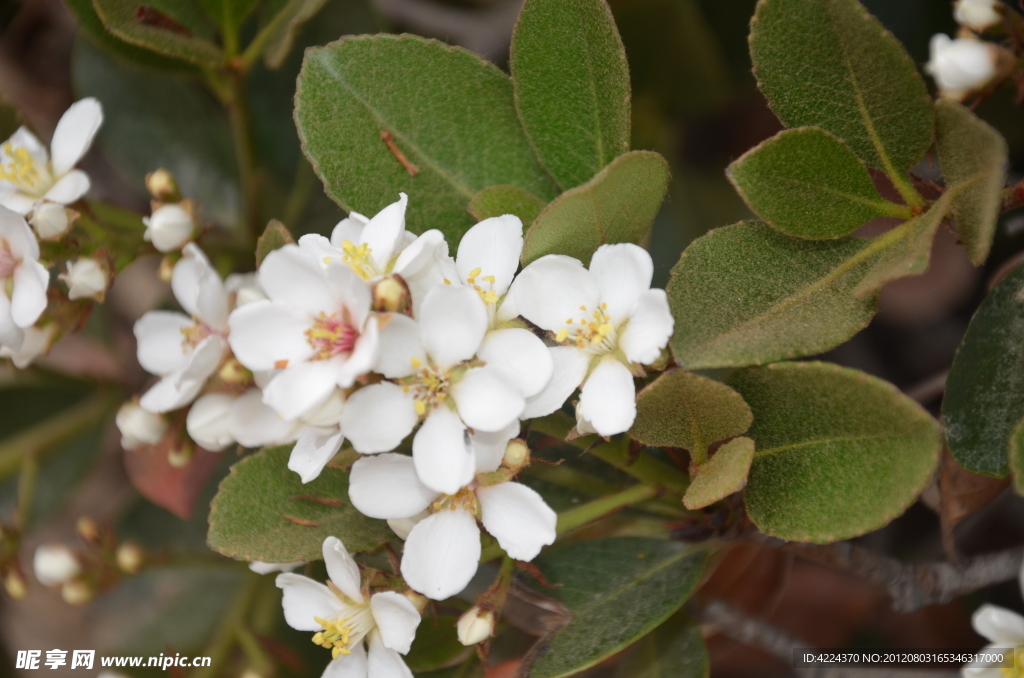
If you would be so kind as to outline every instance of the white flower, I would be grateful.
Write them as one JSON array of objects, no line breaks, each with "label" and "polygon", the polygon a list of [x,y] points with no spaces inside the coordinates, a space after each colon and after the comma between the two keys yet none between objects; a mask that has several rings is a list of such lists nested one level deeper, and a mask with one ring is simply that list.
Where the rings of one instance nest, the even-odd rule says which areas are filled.
[{"label": "white flower", "polygon": [[961,25],[976,31],[981,32],[1001,22],[1002,18],[997,8],[1000,3],[995,0],[958,0],[954,4],[954,18]]},{"label": "white flower", "polygon": [[995,47],[986,42],[970,38],[951,39],[944,34],[937,34],[932,37],[930,44],[930,59],[924,69],[933,76],[944,97],[961,100],[970,92],[983,88],[996,74],[997,51]]},{"label": "white flower", "polygon": [[483,433],[498,433],[516,425],[525,403],[519,388],[495,368],[472,362],[480,347],[488,326],[486,306],[475,291],[462,287],[441,285],[431,289],[422,302],[417,322],[407,315],[391,314],[382,316],[380,357],[374,370],[398,383],[385,381],[359,389],[349,397],[341,417],[341,427],[357,452],[367,454],[391,451],[411,432],[422,417],[423,423],[414,436],[412,448],[417,471],[424,484],[438,492],[453,494],[473,479],[475,465],[471,429]]},{"label": "white flower", "polygon": [[[277,576],[276,583],[283,592],[283,609],[286,622],[295,630],[316,632],[313,637],[314,642],[332,650],[333,659],[324,671],[323,678],[411,678],[411,673],[400,656],[409,651],[421,618],[415,606],[404,596],[394,591],[377,592],[367,598],[368,591],[362,587],[358,566],[337,538],[328,536],[323,545],[323,554],[330,581],[328,587],[301,575],[287,573]],[[364,650],[364,640],[369,651]]]},{"label": "white flower", "polygon": [[16,367],[20,369],[25,369],[38,357],[46,353],[52,344],[55,328],[54,324],[49,324],[43,327],[33,326],[24,329],[24,339],[20,347],[16,349],[0,345],[0,358],[10,358]]},{"label": "white flower", "polygon": [[[983,652],[994,648],[1013,649],[1016,662],[1024,661],[1024,618],[1012,611],[985,603],[972,615],[972,624],[976,632],[990,641],[989,645],[978,652]],[[965,666],[962,670],[962,675],[966,678],[998,678],[1009,675],[1020,675],[1021,664],[1015,663],[1015,673],[1011,674],[1004,669],[997,666]]]},{"label": "white flower", "polygon": [[20,214],[27,214],[44,201],[65,205],[75,202],[88,191],[90,184],[88,176],[74,167],[87,152],[103,120],[102,107],[95,98],[87,98],[74,103],[62,116],[54,132],[49,153],[36,136],[22,127],[0,147],[0,204]]},{"label": "white flower", "polygon": [[35,208],[29,221],[40,238],[46,240],[58,238],[67,231],[74,218],[78,216],[77,213],[61,204],[49,202],[44,202]]},{"label": "white flower", "polygon": [[108,284],[109,277],[105,266],[100,264],[95,258],[85,257],[73,262],[67,261],[67,271],[58,276],[69,288],[68,298],[72,300],[91,297],[102,302]]},{"label": "white flower", "polygon": [[212,452],[223,450],[235,441],[229,430],[229,416],[233,405],[236,399],[232,395],[224,393],[208,393],[199,397],[192,405],[186,417],[186,429],[190,437],[201,447]]},{"label": "white flower", "polygon": [[494,612],[490,611],[483,611],[478,606],[474,606],[460,617],[457,623],[457,632],[459,640],[462,644],[468,646],[477,644],[489,638],[493,635],[495,624]]},{"label": "white flower", "polygon": [[651,256],[643,249],[633,244],[602,245],[593,255],[589,270],[583,268],[578,260],[562,255],[547,255],[528,265],[518,276],[510,292],[521,315],[552,334],[559,347],[552,349],[554,372],[548,386],[528,403],[523,417],[543,416],[557,410],[577,387],[583,384],[576,415],[585,426],[605,437],[623,432],[632,426],[636,413],[635,390],[631,368],[656,361],[671,335],[674,323],[664,290],[650,288],[653,271]]},{"label": "white flower", "polygon": [[157,250],[165,253],[179,250],[191,239],[195,226],[193,219],[190,213],[180,205],[172,203],[163,205],[155,210],[150,217],[143,217],[143,221],[146,226],[144,240],[152,243]]},{"label": "white flower", "polygon": [[406,194],[400,193],[400,200],[387,206],[371,219],[353,211],[336,226],[329,241],[322,236],[311,234],[300,238],[298,245],[312,254],[324,267],[336,262],[345,263],[364,280],[372,281],[386,275],[397,274],[402,276],[408,286],[416,309],[428,290],[444,281],[443,265],[448,256],[448,246],[439,230],[429,230],[418,237],[405,231]]},{"label": "white flower", "polygon": [[49,283],[49,272],[39,261],[39,244],[24,218],[4,207],[0,207],[0,345],[17,352],[21,347],[25,337],[25,329],[31,327],[47,307],[46,291]]},{"label": "white flower", "polygon": [[[494,485],[483,485],[475,480],[452,495],[441,495],[421,482],[413,459],[402,454],[390,453],[358,459],[353,466],[350,477],[349,495],[354,507],[369,517],[390,520],[413,518],[427,509],[432,514],[413,525],[407,536],[401,566],[402,575],[411,588],[435,600],[443,600],[462,591],[476,572],[481,552],[478,518],[509,556],[517,560],[529,561],[536,557],[543,546],[552,544],[556,536],[557,515],[533,489],[516,482],[505,482]],[[477,454],[477,471],[488,474],[496,469],[501,457]]]},{"label": "white flower", "polygon": [[33,565],[36,579],[45,586],[53,586],[60,585],[72,579],[80,574],[81,568],[78,560],[69,548],[61,544],[45,544],[38,546],[34,554]]},{"label": "white flower", "polygon": [[230,316],[230,343],[237,360],[252,371],[278,371],[263,390],[263,401],[286,420],[294,420],[313,411],[325,402],[335,389],[352,387],[358,377],[370,371],[377,357],[378,343],[377,318],[370,313],[371,292],[367,284],[346,265],[335,263],[325,268],[308,252],[294,245],[287,245],[267,255],[258,272],[258,283],[269,299],[249,303],[236,309]]},{"label": "white flower", "polygon": [[140,405],[149,411],[159,413],[175,410],[191,402],[199,393],[210,376],[216,372],[227,351],[228,294],[219,276],[199,248],[192,243],[184,248],[184,256],[174,267],[171,284],[176,300],[189,315],[166,311],[149,311],[136,322],[134,331],[138,344],[138,360],[144,369],[162,378],[141,397]]},{"label": "white flower", "polygon": [[306,563],[301,561],[289,563],[267,563],[260,561],[254,561],[249,563],[249,569],[255,573],[263,575],[278,572],[291,572]]},{"label": "white flower", "polygon": [[147,411],[133,401],[128,401],[119,408],[115,418],[115,422],[121,434],[121,445],[126,450],[134,450],[143,445],[154,445],[158,444],[166,432],[168,425],[164,418],[158,414]]},{"label": "white flower", "polygon": [[225,287],[229,293],[234,295],[234,302],[233,307],[236,308],[255,301],[264,300],[267,298],[259,286],[256,275],[253,273],[242,274],[234,273],[227,276],[225,280]]}]

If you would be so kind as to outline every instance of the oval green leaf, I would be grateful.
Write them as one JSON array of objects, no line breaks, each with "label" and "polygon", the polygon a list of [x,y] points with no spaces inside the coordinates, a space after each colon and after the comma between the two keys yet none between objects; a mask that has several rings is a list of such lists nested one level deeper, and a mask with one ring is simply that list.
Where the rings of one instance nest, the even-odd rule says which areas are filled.
[{"label": "oval green leaf", "polygon": [[356,510],[348,500],[348,472],[327,466],[316,480],[303,484],[297,474],[286,469],[291,445],[265,449],[236,463],[223,481],[211,505],[208,541],[211,548],[229,557],[252,561],[257,560],[274,563],[317,560],[321,558],[322,543],[327,536],[339,537],[350,552],[366,551],[377,547],[393,535],[385,521],[367,518]]},{"label": "oval green leaf", "polygon": [[525,229],[529,227],[545,207],[546,203],[538,197],[519,187],[508,185],[499,185],[489,187],[478,193],[471,201],[468,208],[470,212],[478,221],[507,214],[512,214],[520,218]]},{"label": "oval green leaf", "polygon": [[166,56],[177,58],[198,66],[215,68],[225,60],[222,51],[214,42],[215,30],[208,20],[207,12],[193,0],[148,0],[144,5],[135,0],[93,0],[94,7],[99,18],[110,33],[124,41]]},{"label": "oval green leaf", "polygon": [[755,76],[773,111],[787,127],[814,126],[823,128],[847,143],[866,164],[896,176],[910,169],[923,157],[933,140],[933,113],[926,86],[909,55],[895,38],[856,0],[761,0],[751,24],[750,47]]},{"label": "oval green leaf", "polygon": [[629,149],[630,131],[630,91],[629,70],[623,45],[605,0],[526,0],[513,33],[509,63],[514,85],[516,106],[527,134],[539,158],[560,186],[565,189],[583,184],[615,158]]},{"label": "oval green leaf", "polygon": [[[545,200],[555,197],[555,187],[533,153],[516,116],[510,80],[498,68],[463,49],[413,36],[376,35],[352,37],[307,51],[298,81],[295,118],[304,150],[331,197],[345,209],[372,215],[395,200],[401,190],[410,195],[406,226],[416,233],[437,227],[454,243],[476,222],[465,208],[480,190],[498,184],[517,185]],[[393,149],[381,136],[389,136]]]},{"label": "oval green leaf", "polygon": [[754,441],[746,437],[739,437],[730,441],[718,449],[710,460],[698,467],[692,481],[683,498],[683,502],[686,508],[693,510],[705,507],[742,489],[746,483],[755,450]]},{"label": "oval green leaf", "polygon": [[594,665],[628,646],[658,626],[679,609],[696,587],[708,563],[708,551],[682,543],[635,537],[601,539],[574,543],[542,555],[534,562],[548,581],[560,587],[543,591],[563,603],[573,615],[569,624],[541,640],[525,658],[518,674],[528,678],[559,678],[570,676]]},{"label": "oval green leaf", "polygon": [[635,644],[615,673],[615,678],[707,678],[710,674],[710,664],[708,652],[700,627],[681,611]]},{"label": "oval green leaf", "polygon": [[748,435],[758,444],[744,496],[748,515],[763,533],[787,540],[826,543],[851,538],[884,526],[911,505],[930,480],[941,448],[941,435],[936,421],[922,408],[890,384],[859,371],[821,362],[782,363],[739,371],[726,381],[746,399],[755,416]]},{"label": "oval green leaf", "polygon": [[1024,416],[1024,282],[1024,266],[1018,266],[989,293],[971,320],[963,340],[957,351],[947,380],[942,409],[947,444],[952,454],[963,467],[973,472],[996,477],[1004,477],[1008,474],[1007,459],[1008,442],[1015,427]]},{"label": "oval green leaf", "polygon": [[870,264],[863,255],[869,241],[849,237],[831,241],[811,241],[787,236],[760,222],[744,222],[714,230],[690,244],[674,268],[667,291],[676,326],[670,345],[678,363],[690,369],[752,365],[819,353],[841,344],[866,326],[876,311],[877,297],[857,298],[852,293]]},{"label": "oval green leaf", "polygon": [[750,208],[772,226],[789,235],[813,239],[829,239],[846,235],[877,216],[899,216],[908,210],[884,199],[878,194],[864,165],[845,143],[820,128],[808,127],[784,131],[755,147],[730,165],[726,173]]},{"label": "oval green leaf", "polygon": [[617,158],[584,185],[566,191],[544,208],[526,234],[522,256],[523,266],[546,254],[561,254],[574,257],[587,264],[595,250],[603,244],[628,242],[636,243],[647,233],[657,214],[666,193],[669,179],[669,166],[661,155],[648,151],[632,151]]},{"label": "oval green leaf", "polygon": [[156,69],[165,70],[194,70],[193,64],[142,48],[121,39],[107,31],[94,6],[92,0],[65,0],[66,5],[73,15],[82,32],[97,45],[107,51],[124,59]]}]

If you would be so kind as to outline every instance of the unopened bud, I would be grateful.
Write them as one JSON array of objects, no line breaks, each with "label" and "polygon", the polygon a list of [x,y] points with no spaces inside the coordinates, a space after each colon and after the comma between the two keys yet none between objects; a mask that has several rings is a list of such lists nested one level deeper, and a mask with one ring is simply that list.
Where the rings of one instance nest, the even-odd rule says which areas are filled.
[{"label": "unopened bud", "polygon": [[143,221],[147,228],[144,234],[144,240],[151,242],[157,250],[165,253],[180,250],[192,237],[195,226],[193,218],[189,211],[179,204],[165,204],[155,209],[150,217],[144,217]]},{"label": "unopened bud", "polygon": [[516,438],[512,440],[507,444],[503,459],[503,464],[507,467],[513,469],[519,469],[529,464],[530,458],[530,450],[524,440]]},{"label": "unopened bud", "polygon": [[962,101],[970,93],[984,88],[995,78],[1000,58],[1000,51],[996,46],[990,43],[972,38],[962,38],[952,39],[941,33],[933,36],[930,43],[930,59],[924,69],[933,76],[943,97]]},{"label": "unopened bud", "polygon": [[115,555],[116,564],[120,570],[128,574],[134,574],[140,570],[145,561],[145,553],[139,545],[131,542],[127,542],[120,545],[117,549]]},{"label": "unopened bud", "polygon": [[67,232],[76,219],[80,216],[76,211],[56,203],[44,202],[35,209],[29,221],[35,230],[39,238],[45,240],[52,240],[57,239]]},{"label": "unopened bud", "polygon": [[27,586],[23,575],[16,569],[11,569],[4,578],[4,587],[7,593],[12,599],[19,600],[23,599],[27,594]]},{"label": "unopened bud", "polygon": [[426,597],[411,589],[409,589],[402,593],[402,595],[407,598],[420,613],[424,611],[428,605],[429,601]]},{"label": "unopened bud", "polygon": [[63,584],[77,576],[81,571],[80,563],[70,549],[62,544],[45,544],[39,546],[35,552],[33,562],[34,573],[37,580],[45,586],[53,586]]},{"label": "unopened bud", "polygon": [[477,644],[491,637],[494,631],[495,621],[493,612],[481,610],[478,606],[474,606],[460,617],[457,623],[458,640],[464,645],[469,646]]},{"label": "unopened bud", "polygon": [[219,378],[226,383],[231,384],[241,384],[251,381],[253,377],[252,372],[247,369],[243,366],[234,358],[230,357],[221,368],[218,373]]},{"label": "unopened bud", "polygon": [[123,404],[118,411],[115,418],[115,422],[122,435],[121,443],[123,448],[130,451],[134,450],[143,445],[157,445],[167,431],[167,423],[161,415],[155,414],[144,409],[137,403],[132,400]]},{"label": "unopened bud", "polygon": [[76,523],[76,530],[80,538],[88,544],[95,545],[99,543],[101,538],[101,529],[97,522],[91,518],[86,516],[81,516]]},{"label": "unopened bud", "polygon": [[957,0],[954,4],[954,18],[960,25],[980,33],[1002,22],[1002,16],[997,8],[1001,3],[996,0]]},{"label": "unopened bud", "polygon": [[179,440],[171,449],[168,453],[168,461],[171,467],[176,468],[183,468],[189,464],[194,454],[195,448],[191,441],[183,440]]},{"label": "unopened bud", "polygon": [[176,202],[180,201],[181,197],[178,185],[172,174],[166,169],[161,168],[146,175],[146,185],[147,189],[155,200],[162,202]]},{"label": "unopened bud", "polygon": [[72,300],[83,298],[91,298],[102,302],[109,283],[109,274],[106,264],[94,258],[85,257],[73,262],[67,262],[67,271],[57,277],[69,287],[68,298]]},{"label": "unopened bud", "polygon": [[373,291],[373,305],[375,310],[382,312],[402,312],[408,309],[409,291],[404,282],[395,276],[387,276],[375,284]]},{"label": "unopened bud", "polygon": [[229,394],[221,393],[210,393],[202,396],[193,403],[186,417],[186,429],[190,437],[200,446],[209,451],[220,451],[234,442],[228,426],[229,417],[235,398]]},{"label": "unopened bud", "polygon": [[82,605],[93,599],[94,592],[91,586],[85,582],[77,579],[65,583],[61,589],[61,593],[62,597],[67,604],[74,606]]}]

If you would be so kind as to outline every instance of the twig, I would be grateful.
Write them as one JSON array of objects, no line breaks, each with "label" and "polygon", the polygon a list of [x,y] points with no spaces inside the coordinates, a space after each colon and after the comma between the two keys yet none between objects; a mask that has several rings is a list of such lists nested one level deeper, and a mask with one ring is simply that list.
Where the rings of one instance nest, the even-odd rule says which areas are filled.
[{"label": "twig", "polygon": [[383,129],[380,133],[380,137],[384,142],[395,157],[411,176],[415,176],[419,173],[419,169],[407,158],[397,146],[394,141],[391,132]]},{"label": "twig", "polygon": [[763,650],[782,661],[787,665],[792,666],[794,647],[809,648],[814,647],[791,636],[760,619],[748,616],[740,610],[719,599],[713,599],[706,605],[698,609],[695,615],[701,623],[712,625],[718,633],[750,646]]},{"label": "twig", "polygon": [[922,404],[927,404],[944,393],[946,382],[950,371],[947,369],[931,376],[907,389],[905,393],[908,397]]}]

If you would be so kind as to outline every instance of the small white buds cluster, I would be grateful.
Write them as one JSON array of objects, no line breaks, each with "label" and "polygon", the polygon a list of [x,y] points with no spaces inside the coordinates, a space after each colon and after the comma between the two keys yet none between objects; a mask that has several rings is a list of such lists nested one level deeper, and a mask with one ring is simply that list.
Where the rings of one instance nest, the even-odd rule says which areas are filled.
[{"label": "small white buds cluster", "polygon": [[66,233],[74,222],[80,216],[78,212],[61,204],[44,202],[34,210],[29,222],[35,230],[39,238],[43,240],[57,240]]},{"label": "small white buds cluster", "polygon": [[78,576],[81,572],[81,566],[77,558],[69,548],[61,544],[44,544],[37,548],[34,555],[33,566],[35,577],[42,584],[47,587],[63,585]]},{"label": "small white buds cluster", "polygon": [[143,409],[137,402],[130,401],[123,404],[118,411],[115,418],[115,422],[122,436],[121,443],[123,448],[127,450],[135,450],[144,445],[157,445],[167,431],[168,425],[162,416]]},{"label": "small white buds cluster", "polygon": [[997,74],[1000,57],[999,48],[992,44],[972,37],[952,39],[943,34],[937,34],[932,37],[930,45],[930,59],[924,69],[932,75],[939,87],[941,96],[960,101],[973,92],[983,89],[993,81]]},{"label": "small white buds cluster", "polygon": [[159,251],[165,253],[178,251],[192,239],[196,227],[193,202],[182,199],[176,180],[166,169],[160,169],[146,176],[146,185],[154,199],[151,216],[142,218],[146,228],[143,239],[151,243]]},{"label": "small white buds cluster", "polygon": [[102,302],[110,280],[110,273],[108,265],[104,261],[91,257],[83,257],[73,262],[67,261],[67,271],[58,276],[69,288],[68,298],[72,300],[90,298]]},{"label": "small white buds cluster", "polygon": [[958,0],[954,4],[954,17],[958,24],[973,31],[980,33],[1002,22],[1003,18],[1000,12],[1001,3],[996,0]]},{"label": "small white buds cluster", "polygon": [[459,641],[464,645],[469,646],[483,642],[493,635],[495,626],[495,617],[493,611],[484,611],[479,606],[474,606],[460,617],[457,623],[457,632]]}]

